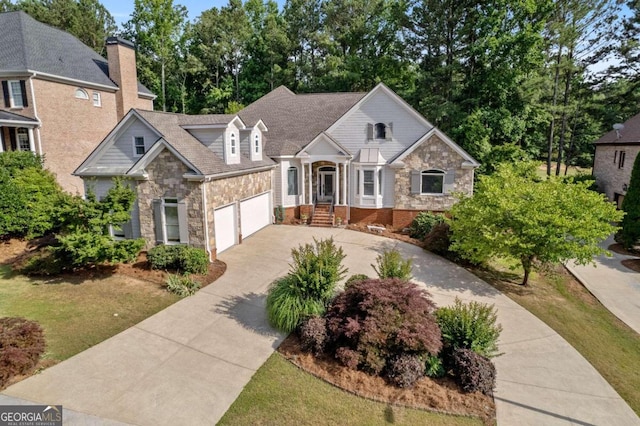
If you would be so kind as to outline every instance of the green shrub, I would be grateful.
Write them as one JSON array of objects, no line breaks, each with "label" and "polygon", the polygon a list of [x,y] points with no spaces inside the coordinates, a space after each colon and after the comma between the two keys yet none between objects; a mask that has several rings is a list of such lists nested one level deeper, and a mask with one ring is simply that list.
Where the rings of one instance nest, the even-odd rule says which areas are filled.
[{"label": "green shrub", "polygon": [[300,335],[301,345],[304,350],[309,351],[317,355],[321,354],[324,352],[327,340],[326,318],[314,316],[307,319],[300,327]]},{"label": "green shrub", "polygon": [[0,388],[4,387],[11,378],[17,375],[23,374],[27,372],[36,365],[45,348],[44,332],[37,322],[32,321],[22,318],[6,317],[0,319]]},{"label": "green shrub", "polygon": [[186,274],[198,274],[205,275],[208,271],[209,263],[209,259],[205,250],[184,245],[159,245],[149,250],[147,254],[147,259],[152,269],[173,270],[180,271]]},{"label": "green shrub", "polygon": [[479,391],[486,395],[491,396],[495,387],[496,373],[494,364],[487,358],[469,349],[463,348],[458,348],[453,353],[453,367],[455,379],[465,392],[474,392]]},{"label": "green shrub", "polygon": [[346,288],[353,284],[353,283],[370,279],[367,275],[363,274],[355,274],[351,276],[350,276],[345,283],[344,287]]},{"label": "green shrub", "polygon": [[444,346],[450,349],[466,348],[486,357],[496,356],[498,351],[497,343],[502,328],[500,324],[496,324],[497,316],[493,305],[484,304],[473,301],[466,304],[456,297],[454,306],[442,307],[436,310],[435,315],[441,330]]},{"label": "green shrub", "polygon": [[620,224],[621,227],[615,237],[616,242],[622,244],[626,250],[631,250],[640,240],[640,155],[637,155],[632,170],[627,192],[623,200],[621,207],[625,214]]},{"label": "green shrub", "polygon": [[301,290],[295,277],[288,275],[275,281],[269,289],[266,301],[267,316],[270,324],[275,328],[285,333],[289,333],[295,330],[306,318],[323,315],[326,309],[325,302],[321,299],[306,297],[302,294]]},{"label": "green shrub", "polygon": [[44,158],[29,151],[6,151],[1,153],[0,154],[0,169],[5,170],[11,175],[14,175],[17,170],[21,170],[29,168],[43,169],[44,163]]},{"label": "green shrub", "polygon": [[401,354],[390,362],[390,365],[387,372],[387,378],[390,383],[402,388],[412,388],[415,382],[425,375],[425,364],[417,355]]},{"label": "green shrub", "polygon": [[412,260],[410,259],[404,260],[401,255],[397,250],[393,249],[394,250],[384,250],[382,254],[377,256],[376,261],[377,265],[371,265],[378,275],[380,279],[395,278],[403,280],[411,280],[412,264]]},{"label": "green shrub", "polygon": [[430,377],[435,378],[443,377],[446,373],[442,360],[439,356],[431,355],[427,357],[425,364],[425,375]]},{"label": "green shrub", "polygon": [[64,262],[53,254],[49,248],[47,248],[42,250],[42,252],[28,259],[24,265],[20,270],[20,272],[26,275],[45,276],[53,276],[61,274],[64,269]]},{"label": "green shrub", "polygon": [[186,275],[177,275],[170,274],[167,279],[167,290],[172,293],[177,295],[180,297],[185,297],[190,296],[196,293],[201,287],[200,283],[192,279]]},{"label": "green shrub", "polygon": [[397,279],[356,281],[333,300],[325,315],[330,345],[329,351],[346,366],[351,368],[355,367],[378,375],[390,366],[391,361],[404,354],[415,355],[424,359],[429,355],[438,355],[442,346],[440,330],[432,314],[435,307],[428,294],[413,283]]},{"label": "green shrub", "polygon": [[114,240],[109,234],[105,235],[97,233],[77,231],[64,235],[58,237],[59,246],[52,248],[53,254],[67,265],[71,265],[75,267],[81,267],[98,264],[107,263],[113,264],[127,262],[134,262],[145,243],[144,239],[126,240]]},{"label": "green shrub", "polygon": [[429,212],[420,212],[414,219],[411,224],[409,228],[411,238],[417,238],[415,239],[423,240],[425,237],[431,230],[434,226],[445,221],[444,215],[440,214],[436,214]]}]

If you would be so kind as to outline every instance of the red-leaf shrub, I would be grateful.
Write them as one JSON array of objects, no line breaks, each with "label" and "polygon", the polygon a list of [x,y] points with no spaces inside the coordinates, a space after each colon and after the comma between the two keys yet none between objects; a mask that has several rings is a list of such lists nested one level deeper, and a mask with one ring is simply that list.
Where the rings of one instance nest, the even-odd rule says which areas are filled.
[{"label": "red-leaf shrub", "polygon": [[44,334],[42,329],[36,322],[21,318],[4,317],[6,318],[0,318],[0,388],[4,386],[8,381],[12,377],[26,372],[36,365],[45,348]]},{"label": "red-leaf shrub", "polygon": [[347,347],[338,347],[335,352],[335,356],[343,365],[347,367],[355,370],[360,363],[361,357],[358,352]]},{"label": "red-leaf shrub", "polygon": [[302,348],[307,351],[309,351],[317,355],[323,353],[326,345],[327,339],[326,318],[314,316],[305,321],[300,327],[300,336]]},{"label": "red-leaf shrub", "polygon": [[458,383],[465,392],[472,392],[479,391],[487,395],[492,395],[495,386],[496,372],[494,364],[487,358],[469,349],[464,348],[454,349],[452,358],[455,377]]},{"label": "red-leaf shrub", "polygon": [[409,388],[413,386],[417,380],[425,375],[425,364],[418,356],[403,354],[392,360],[387,372],[387,377],[390,382],[399,387],[404,388]]},{"label": "red-leaf shrub", "polygon": [[[355,282],[333,300],[326,314],[327,326],[331,348],[334,348],[336,357],[346,365],[344,353],[347,348],[358,353],[358,368],[380,375],[390,361],[404,354],[415,355],[426,358],[427,355],[437,355],[442,347],[440,330],[432,314],[435,307],[427,292],[420,289],[413,283],[397,279],[388,279],[382,280],[371,279]],[[355,356],[348,356],[349,365],[353,365]],[[342,354],[336,353],[339,347]]]}]

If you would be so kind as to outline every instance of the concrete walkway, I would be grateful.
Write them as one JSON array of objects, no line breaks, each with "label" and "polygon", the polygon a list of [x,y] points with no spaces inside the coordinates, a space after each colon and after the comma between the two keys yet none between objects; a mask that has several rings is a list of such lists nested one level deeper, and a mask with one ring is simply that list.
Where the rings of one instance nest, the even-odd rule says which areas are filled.
[{"label": "concrete walkway", "polygon": [[0,404],[20,400],[63,405],[71,413],[69,424],[201,425],[215,424],[237,397],[251,377],[278,345],[283,337],[267,326],[264,309],[264,294],[270,283],[288,270],[291,247],[311,240],[313,236],[324,238],[332,235],[347,255],[345,262],[350,274],[363,273],[374,276],[371,264],[382,249],[396,247],[407,257],[414,258],[414,279],[425,285],[439,305],[451,304],[455,297],[496,304],[504,330],[501,337],[500,348],[505,354],[495,359],[498,372],[496,397],[498,422],[502,425],[544,425],[565,424],[594,425],[640,425],[640,420],[586,360],[552,330],[511,300],[463,269],[411,245],[353,231],[284,226],[270,226],[219,256],[228,266],[227,274],[213,284],[116,336],[5,390],[0,397]]},{"label": "concrete walkway", "polygon": [[[567,268],[605,307],[621,320],[638,333],[640,333],[640,273],[627,268],[621,264],[621,260],[637,258],[637,256],[629,256],[611,252],[612,257],[602,256],[595,258],[596,266],[590,265],[584,266],[576,265],[571,262],[567,263]],[[612,235],[600,245],[605,249],[615,242]]]}]

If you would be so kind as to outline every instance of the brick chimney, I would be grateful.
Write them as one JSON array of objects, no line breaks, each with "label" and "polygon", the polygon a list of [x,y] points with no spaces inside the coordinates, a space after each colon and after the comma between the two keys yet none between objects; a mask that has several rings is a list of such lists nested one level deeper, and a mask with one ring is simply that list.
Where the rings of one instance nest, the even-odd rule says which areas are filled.
[{"label": "brick chimney", "polygon": [[106,41],[109,75],[110,78],[118,85],[119,89],[116,93],[117,121],[121,120],[129,110],[136,107],[138,102],[138,91],[135,50],[134,43],[119,37],[108,37]]}]

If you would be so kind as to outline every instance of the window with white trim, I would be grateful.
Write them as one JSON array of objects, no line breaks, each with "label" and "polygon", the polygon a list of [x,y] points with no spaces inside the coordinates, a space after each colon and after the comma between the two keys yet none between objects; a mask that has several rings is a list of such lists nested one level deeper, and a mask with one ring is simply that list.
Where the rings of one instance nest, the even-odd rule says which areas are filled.
[{"label": "window with white trim", "polygon": [[92,97],[93,101],[93,105],[96,107],[100,107],[101,105],[101,96],[99,92],[93,92]]},{"label": "window with white trim", "polygon": [[10,105],[13,108],[21,108],[25,107],[23,100],[24,96],[22,89],[23,84],[18,80],[9,80],[8,82]]},{"label": "window with white trim", "polygon": [[260,152],[260,135],[256,133],[254,137],[254,154],[258,155]]},{"label": "window with white trim", "polygon": [[178,200],[175,198],[164,198],[163,202],[164,230],[165,243],[180,243],[180,223],[178,213]]},{"label": "window with white trim", "polygon": [[85,90],[81,88],[77,88],[75,92],[75,97],[78,99],[88,100],[89,98],[88,94]]},{"label": "window with white trim", "polygon": [[231,156],[235,156],[237,151],[236,138],[236,136],[234,132],[233,131],[230,135],[230,154]]},{"label": "window with white trim", "polygon": [[24,128],[16,128],[16,135],[17,147],[19,151],[31,151],[31,145],[29,139],[28,129]]},{"label": "window with white trim", "polygon": [[145,150],[144,137],[138,136],[134,136],[134,156],[138,157],[143,155],[145,154]]},{"label": "window with white trim", "polygon": [[430,169],[421,172],[421,194],[440,194],[444,193],[444,182],[445,172],[440,170]]},{"label": "window with white trim", "polygon": [[363,192],[362,192],[364,196],[373,196],[375,192],[375,170],[363,170]]},{"label": "window with white trim", "polygon": [[293,166],[288,168],[287,175],[287,194],[293,196],[298,195],[298,168]]}]

